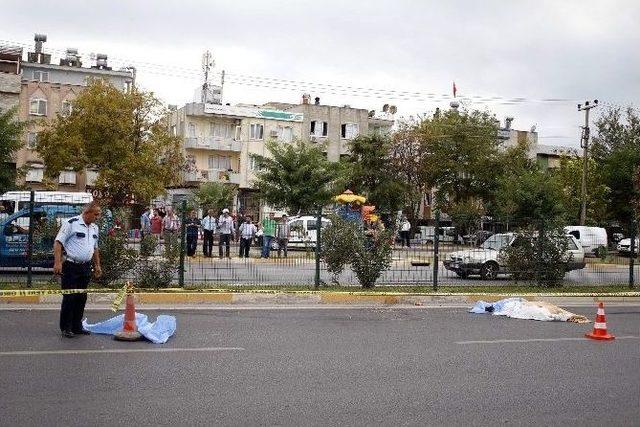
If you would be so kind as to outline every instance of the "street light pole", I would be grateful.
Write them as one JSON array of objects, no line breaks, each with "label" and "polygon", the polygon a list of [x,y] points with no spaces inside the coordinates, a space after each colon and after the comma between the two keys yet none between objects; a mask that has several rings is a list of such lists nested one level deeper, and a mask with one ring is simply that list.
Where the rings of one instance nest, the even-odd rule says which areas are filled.
[{"label": "street light pole", "polygon": [[585,101],[584,105],[582,104],[578,104],[578,111],[585,111],[585,127],[584,125],[581,141],[581,146],[583,149],[583,167],[581,191],[581,202],[580,225],[584,226],[586,221],[587,182],[588,162],[588,150],[590,134],[589,121],[589,111],[598,105],[598,101],[596,98],[591,104],[590,101]]}]

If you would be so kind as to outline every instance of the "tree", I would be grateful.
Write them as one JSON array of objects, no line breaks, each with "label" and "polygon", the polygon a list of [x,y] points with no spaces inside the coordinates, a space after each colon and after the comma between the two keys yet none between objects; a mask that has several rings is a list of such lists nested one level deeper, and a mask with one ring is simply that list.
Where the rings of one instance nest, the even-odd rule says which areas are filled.
[{"label": "tree", "polygon": [[15,152],[21,147],[22,143],[21,139],[25,124],[15,120],[16,108],[14,108],[0,113],[0,165],[3,165],[0,168],[0,194],[15,187],[15,169],[8,167],[8,163],[11,163]]},{"label": "tree", "polygon": [[401,178],[392,159],[393,140],[389,136],[379,133],[360,135],[350,142],[350,155],[347,163],[348,167],[344,170],[346,174],[346,187],[359,194],[366,194],[369,204],[375,205],[379,212],[392,212],[405,206],[410,188],[406,181]]},{"label": "tree", "polygon": [[223,183],[213,182],[207,182],[209,183],[204,183],[197,189],[193,191],[193,200],[194,204],[205,209],[210,209],[219,210],[232,205],[237,192],[237,190],[235,186]]},{"label": "tree", "polygon": [[634,187],[633,182],[634,173],[640,162],[640,111],[631,107],[623,111],[621,107],[612,107],[603,112],[595,124],[598,133],[593,139],[591,151],[592,156],[599,168],[604,183],[611,191],[608,204],[609,212],[609,218],[621,224],[628,224],[633,212],[633,201],[640,199],[640,188]]},{"label": "tree", "polygon": [[297,141],[291,144],[284,144],[269,140],[266,144],[270,156],[251,155],[256,161],[259,168],[254,184],[259,191],[263,200],[274,207],[287,210],[291,213],[313,213],[317,207],[327,205],[336,193],[335,183],[338,178],[339,165],[328,161],[325,157],[323,151],[317,146],[308,143]]},{"label": "tree", "polygon": [[[583,160],[579,158],[563,156],[560,160],[560,167],[554,171],[554,178],[558,179],[563,191],[563,203],[565,207],[566,215],[566,222],[569,224],[578,224],[580,219],[580,214],[582,197],[581,186],[583,170]],[[608,207],[610,190],[605,183],[601,171],[594,159],[590,158],[588,163],[587,184],[587,219],[588,225],[605,225],[608,215]]]},{"label": "tree", "polygon": [[49,179],[56,178],[62,170],[69,167],[77,171],[87,168],[97,168],[99,173],[95,187],[108,195],[113,205],[123,205],[132,198],[141,203],[145,203],[163,193],[166,187],[178,182],[180,173],[184,166],[184,159],[181,153],[179,138],[170,134],[162,119],[165,112],[159,100],[150,93],[135,89],[129,92],[123,92],[104,80],[93,80],[73,103],[72,113],[66,117],[59,116],[38,138],[37,149],[45,163],[45,176]]}]

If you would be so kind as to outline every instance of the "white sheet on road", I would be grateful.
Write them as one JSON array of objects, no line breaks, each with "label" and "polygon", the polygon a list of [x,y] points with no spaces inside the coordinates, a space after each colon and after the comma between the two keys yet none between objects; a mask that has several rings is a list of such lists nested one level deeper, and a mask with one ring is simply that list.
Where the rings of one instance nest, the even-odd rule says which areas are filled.
[{"label": "white sheet on road", "polygon": [[550,303],[538,301],[529,301],[523,298],[507,298],[493,303],[489,303],[484,301],[479,301],[471,308],[470,312],[480,314],[491,314],[499,316],[504,316],[519,319],[523,319],[543,321],[558,321],[578,323],[590,323],[586,317],[572,313]]},{"label": "white sheet on road", "polygon": [[[146,338],[154,343],[159,344],[166,343],[169,338],[175,333],[176,327],[176,317],[167,315],[159,315],[155,322],[150,322],[146,314],[135,313],[137,330]],[[124,313],[101,322],[93,324],[89,324],[85,318],[83,321],[83,327],[87,330],[93,333],[113,335],[117,332],[123,330],[124,317]]]}]

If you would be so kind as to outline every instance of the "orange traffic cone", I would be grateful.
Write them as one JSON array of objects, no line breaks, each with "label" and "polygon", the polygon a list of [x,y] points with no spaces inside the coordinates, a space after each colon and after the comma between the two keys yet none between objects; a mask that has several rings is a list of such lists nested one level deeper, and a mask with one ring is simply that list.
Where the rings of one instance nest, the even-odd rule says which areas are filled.
[{"label": "orange traffic cone", "polygon": [[126,299],[126,306],[124,319],[123,330],[115,333],[114,335],[114,339],[124,341],[135,341],[140,340],[141,334],[137,330],[135,315],[134,296],[132,293],[128,293]]},{"label": "orange traffic cone", "polygon": [[605,317],[604,304],[600,301],[597,312],[596,319],[595,319],[593,332],[585,334],[586,337],[597,340],[612,340],[616,337],[607,332],[607,329]]}]

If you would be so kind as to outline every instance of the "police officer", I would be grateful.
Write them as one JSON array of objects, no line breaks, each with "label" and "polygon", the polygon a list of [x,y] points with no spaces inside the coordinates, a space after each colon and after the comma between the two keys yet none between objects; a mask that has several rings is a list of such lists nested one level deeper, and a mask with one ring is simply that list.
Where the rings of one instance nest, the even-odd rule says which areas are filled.
[{"label": "police officer", "polygon": [[[98,203],[94,201],[85,206],[81,215],[75,216],[63,222],[54,242],[54,274],[62,274],[61,289],[86,289],[90,281],[93,261],[93,272],[95,277],[101,277],[100,258],[98,248],[99,229],[95,222],[100,218],[101,209]],[[89,335],[89,332],[82,328],[82,319],[87,297],[86,293],[63,295],[60,316],[60,328],[64,337],[72,338],[78,335]],[[63,263],[63,250],[65,254]]]}]

